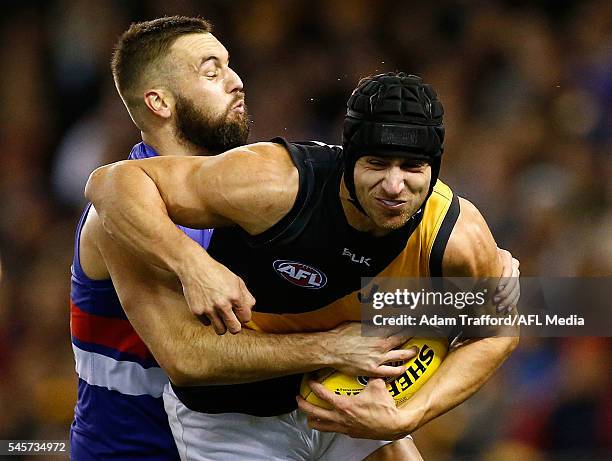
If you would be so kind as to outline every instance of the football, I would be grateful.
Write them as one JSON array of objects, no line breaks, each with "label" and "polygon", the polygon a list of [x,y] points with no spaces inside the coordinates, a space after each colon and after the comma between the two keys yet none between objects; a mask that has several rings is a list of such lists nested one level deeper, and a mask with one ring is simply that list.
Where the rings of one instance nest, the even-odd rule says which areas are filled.
[{"label": "football", "polygon": [[[435,372],[445,357],[448,350],[448,340],[444,338],[413,338],[400,347],[405,350],[414,347],[418,347],[418,352],[412,359],[405,362],[406,372],[397,378],[388,378],[386,382],[387,388],[394,399],[397,406],[411,398]],[[339,395],[358,395],[366,386],[369,378],[365,376],[350,376],[329,368],[318,371],[314,374],[305,374],[301,382],[300,393],[305,400],[315,405],[325,408],[332,408],[328,403],[318,398],[306,383],[309,378],[313,378],[322,383],[326,388]]]}]

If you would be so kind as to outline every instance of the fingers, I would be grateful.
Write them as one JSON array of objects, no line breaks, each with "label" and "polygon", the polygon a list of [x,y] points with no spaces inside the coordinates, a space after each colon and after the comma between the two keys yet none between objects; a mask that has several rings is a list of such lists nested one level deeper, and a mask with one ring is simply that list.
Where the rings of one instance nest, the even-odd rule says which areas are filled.
[{"label": "fingers", "polygon": [[225,334],[228,330],[233,333],[239,333],[241,326],[231,309],[231,305],[229,303],[222,306],[216,306],[215,308],[194,306],[190,304],[190,309],[199,319],[204,325],[208,326],[212,325],[216,334],[221,335]]},{"label": "fingers", "polygon": [[507,313],[511,313],[513,309],[517,307],[518,301],[520,297],[520,283],[516,282],[518,283],[513,284],[513,287],[506,300],[502,301],[500,304],[500,309],[503,307]]},{"label": "fingers", "polygon": [[[403,363],[411,359],[418,353],[418,347],[413,347],[409,349],[405,349],[393,350],[386,353],[383,358],[383,363],[375,369],[369,375],[372,377],[380,378],[389,377],[396,378],[405,373],[406,368]],[[394,365],[390,362],[399,362],[403,364],[400,365]]]},{"label": "fingers", "polygon": [[252,306],[248,307],[243,305],[235,305],[233,308],[234,317],[238,324],[238,328],[236,332],[239,332],[242,324],[248,323],[251,319],[251,312]]},{"label": "fingers", "polygon": [[195,297],[189,292],[185,291],[185,296],[189,309],[204,325],[208,326],[212,325],[215,331],[219,335],[226,333],[226,328],[220,318],[215,313],[214,309],[203,306],[200,302],[194,302]]},{"label": "fingers", "polygon": [[495,295],[493,299],[497,307],[497,312],[502,313],[510,313],[516,305],[519,297],[519,286],[518,282],[508,282],[508,284],[498,286],[498,290]]},{"label": "fingers", "polygon": [[502,263],[502,273],[494,296],[493,301],[498,307],[498,312],[501,312],[504,308],[502,305],[500,309],[499,303],[507,298],[509,293],[506,289],[511,280],[510,278],[512,275],[512,257],[510,253],[506,250],[498,248],[498,255]]},{"label": "fingers", "polygon": [[228,331],[233,334],[238,334],[241,330],[241,324],[234,313],[231,309],[231,305],[227,304],[222,307],[218,306],[213,309],[209,308],[199,309],[197,310],[202,313],[196,313],[196,315],[203,324],[207,326],[212,325],[216,334],[221,335],[225,334]]},{"label": "fingers", "polygon": [[520,263],[517,259],[512,257],[508,251],[501,249],[497,249],[503,264],[503,270],[493,301],[497,306],[498,313],[509,313],[515,308],[520,296],[520,283],[519,279],[520,273],[519,269]]},{"label": "fingers", "polygon": [[207,316],[203,315],[197,315],[198,318],[204,325],[209,326],[211,325],[211,323]]},{"label": "fingers", "polygon": [[363,392],[368,392],[382,395],[386,396],[390,396],[384,380],[380,378],[374,378],[369,380]]},{"label": "fingers", "polygon": [[220,311],[220,315],[230,333],[235,334],[239,333],[241,331],[242,325],[248,323],[251,319],[251,312],[256,300],[251,294],[242,280],[239,278],[239,284],[240,294],[231,300],[231,304],[226,304],[221,308],[217,309]]},{"label": "fingers", "polygon": [[251,319],[251,312],[255,303],[255,299],[248,290],[241,279],[237,277],[237,289],[228,290],[214,293],[216,295],[211,298],[206,298],[201,290],[187,290],[184,286],[184,293],[191,312],[198,316],[205,325],[212,325],[217,335],[223,335],[228,331],[233,334],[239,333],[242,328],[242,324],[248,323]]},{"label": "fingers", "polygon": [[329,432],[340,432],[345,433],[346,429],[337,422],[338,415],[332,411],[314,405],[308,402],[300,396],[295,397],[300,410],[307,414],[308,422],[309,427],[320,431]]},{"label": "fingers", "polygon": [[504,306],[505,308],[506,313],[511,313],[517,306],[520,294],[520,293],[516,292],[516,294],[512,295],[509,297],[507,306]]},{"label": "fingers", "polygon": [[407,336],[399,335],[395,335],[388,337],[386,340],[386,345],[388,349],[392,349],[400,346],[406,343],[411,337]]},{"label": "fingers", "polygon": [[310,416],[317,419],[324,419],[328,418],[332,411],[323,408],[306,401],[304,398],[298,395],[296,398],[299,408]]},{"label": "fingers", "polygon": [[217,335],[224,335],[227,330],[225,323],[221,319],[217,314],[215,311],[214,311],[204,315],[207,315],[211,322],[214,330]]},{"label": "fingers", "polygon": [[233,310],[231,304],[226,304],[222,306],[217,306],[213,309],[201,309],[201,314],[196,314],[202,323],[207,326],[212,325],[217,335],[223,335],[228,331],[233,334],[236,334],[240,332],[242,328],[242,324],[237,315]]},{"label": "fingers", "polygon": [[359,395],[360,398],[367,401],[376,402],[377,405],[387,405],[396,408],[396,403],[390,392],[384,379],[378,378],[371,378],[364,389]]},{"label": "fingers", "polygon": [[233,311],[238,322],[239,323],[244,324],[248,323],[251,319],[251,312],[254,302],[252,303],[241,303],[233,305]]},{"label": "fingers", "polygon": [[513,259],[512,264],[512,271],[510,276],[504,279],[504,283],[506,290],[506,295],[515,290],[520,284],[519,275],[520,277],[520,272],[519,267],[520,263],[515,259]]},{"label": "fingers", "polygon": [[[239,333],[241,330],[241,324],[233,310],[231,304],[228,303],[220,307],[217,308],[217,312],[224,325],[230,333],[235,334]],[[224,330],[221,334],[225,333]]]},{"label": "fingers", "polygon": [[406,372],[406,367],[402,365],[400,366],[380,365],[371,373],[371,377],[380,378],[388,377],[397,378]]},{"label": "fingers", "polygon": [[508,298],[509,293],[508,282],[505,280],[500,280],[500,283],[497,288],[493,301],[498,307],[498,312],[501,311],[500,307],[504,301]]},{"label": "fingers", "polygon": [[251,319],[251,311],[255,303],[255,299],[249,291],[244,283],[242,279],[239,279],[239,286],[240,294],[233,304],[233,309],[238,321],[244,324],[248,323]]},{"label": "fingers", "polygon": [[408,349],[398,349],[389,351],[385,354],[384,359],[384,363],[395,362],[399,361],[404,362],[409,360],[416,356],[418,352],[418,348],[416,346]]},{"label": "fingers", "polygon": [[[310,379],[307,383],[310,388],[314,394],[322,400],[328,403],[334,407],[336,407],[338,399],[342,397],[335,394],[331,391],[326,388],[318,382]],[[324,410],[330,413],[330,410]]]}]

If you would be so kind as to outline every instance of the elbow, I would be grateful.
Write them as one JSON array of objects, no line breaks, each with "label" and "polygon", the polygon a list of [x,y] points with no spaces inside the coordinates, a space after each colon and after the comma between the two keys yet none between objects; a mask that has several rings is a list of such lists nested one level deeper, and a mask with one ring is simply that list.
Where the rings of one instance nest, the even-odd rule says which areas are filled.
[{"label": "elbow", "polygon": [[508,356],[518,347],[520,340],[520,338],[517,333],[517,336],[512,336],[508,338],[508,350],[507,354]]},{"label": "elbow", "polygon": [[487,345],[488,353],[498,362],[498,366],[505,362],[517,347],[519,343],[519,336],[493,336],[495,337],[482,338],[483,343]]},{"label": "elbow", "polygon": [[112,165],[105,165],[94,170],[90,175],[86,184],[85,191],[85,195],[86,199],[94,204],[94,206],[98,206],[99,199],[103,194],[104,185],[108,179]]},{"label": "elbow", "polygon": [[504,362],[513,352],[518,346],[519,342],[519,335],[515,336],[500,337],[494,338],[498,346],[499,356],[501,356]]},{"label": "elbow", "polygon": [[100,187],[100,184],[103,180],[107,173],[108,166],[103,166],[94,170],[90,175],[86,183],[84,195],[87,200],[93,203],[95,198],[97,197],[97,193]]},{"label": "elbow", "polygon": [[126,161],[122,161],[116,163],[102,166],[94,170],[89,177],[85,187],[85,196],[87,200],[91,202],[98,208],[104,197],[108,195],[112,192],[114,179],[118,178],[125,173],[126,168],[129,168]]},{"label": "elbow", "polygon": [[162,367],[168,376],[169,379],[174,385],[184,387],[197,385],[193,378],[192,374],[183,369],[176,365],[166,365]]},{"label": "elbow", "polygon": [[205,364],[201,363],[196,367],[179,358],[171,361],[171,363],[166,363],[162,366],[171,382],[175,385],[180,387],[203,386],[214,384],[214,377],[211,372],[207,368]]},{"label": "elbow", "polygon": [[186,373],[177,370],[173,370],[165,369],[166,372],[171,383],[175,385],[181,387],[197,386],[199,383],[194,380],[192,376]]}]

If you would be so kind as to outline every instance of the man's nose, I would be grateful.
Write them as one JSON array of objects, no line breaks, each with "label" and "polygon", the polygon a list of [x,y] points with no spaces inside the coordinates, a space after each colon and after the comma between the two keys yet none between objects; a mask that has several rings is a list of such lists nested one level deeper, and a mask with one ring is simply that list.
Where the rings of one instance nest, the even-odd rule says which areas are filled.
[{"label": "man's nose", "polygon": [[387,170],[384,178],[382,184],[383,191],[390,196],[396,196],[400,195],[403,190],[405,186],[404,177],[402,170],[398,166],[393,166]]},{"label": "man's nose", "polygon": [[239,92],[243,91],[243,83],[237,73],[232,69],[228,67],[228,74],[226,80],[226,86],[227,84],[226,90],[228,93]]}]

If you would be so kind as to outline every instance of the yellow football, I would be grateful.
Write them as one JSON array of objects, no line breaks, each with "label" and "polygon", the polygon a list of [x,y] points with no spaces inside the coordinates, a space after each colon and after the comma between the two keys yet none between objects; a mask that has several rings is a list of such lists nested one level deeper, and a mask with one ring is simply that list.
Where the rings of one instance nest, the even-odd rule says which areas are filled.
[{"label": "yellow football", "polygon": [[[418,351],[414,358],[405,362],[407,369],[399,378],[387,378],[387,388],[398,406],[413,396],[435,372],[447,354],[448,348],[448,342],[446,338],[413,338],[400,347],[405,350],[417,346]],[[357,395],[363,390],[367,383],[369,378],[365,376],[349,376],[332,369],[325,369],[318,371],[314,377],[328,389],[339,395]],[[304,375],[301,385],[300,394],[305,400],[315,405],[325,408],[331,408],[329,404],[316,396],[307,384],[308,375]]]}]

